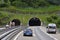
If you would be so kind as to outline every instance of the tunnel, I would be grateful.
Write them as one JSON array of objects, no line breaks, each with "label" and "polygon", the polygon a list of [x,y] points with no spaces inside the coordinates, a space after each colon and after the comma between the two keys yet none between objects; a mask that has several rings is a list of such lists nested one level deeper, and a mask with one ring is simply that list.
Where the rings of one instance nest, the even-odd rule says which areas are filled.
[{"label": "tunnel", "polygon": [[15,26],[19,26],[21,22],[20,21],[19,19],[14,19],[11,21],[15,23]]},{"label": "tunnel", "polygon": [[40,22],[39,18],[34,17],[30,19],[29,22],[29,26],[41,26],[41,20]]}]

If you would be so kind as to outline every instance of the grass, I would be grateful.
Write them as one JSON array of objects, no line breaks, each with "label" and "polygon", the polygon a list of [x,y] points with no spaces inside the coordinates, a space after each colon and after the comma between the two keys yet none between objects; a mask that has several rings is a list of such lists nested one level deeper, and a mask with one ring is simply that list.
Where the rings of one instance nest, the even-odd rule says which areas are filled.
[{"label": "grass", "polygon": [[[28,15],[24,14],[26,15],[22,14],[14,14],[14,18],[13,16],[12,21],[14,19],[18,19],[24,24],[22,25],[27,25],[30,19],[34,17],[36,17],[42,20],[43,22],[45,20],[46,16],[47,15],[42,15],[36,14],[38,15],[27,14]],[[45,17],[44,18],[44,16],[45,16]]]},{"label": "grass", "polygon": [[[6,22],[7,25],[7,22],[12,21],[13,19],[19,19],[23,23],[23,25],[27,25],[29,21],[32,18],[35,17],[39,18],[40,20],[45,21],[47,14],[46,15],[42,15],[42,14],[41,15],[40,14],[14,14],[14,13],[9,13],[10,12],[0,11],[2,14],[7,15],[9,16],[10,15],[9,19],[5,21],[3,20],[4,22]],[[8,21],[6,22],[6,21]]]},{"label": "grass", "polygon": [[[0,8],[0,11],[3,15],[8,16],[9,16],[9,18],[6,23],[4,20],[3,20],[6,24],[8,22],[13,20],[14,19],[18,19],[24,24],[22,25],[27,25],[30,19],[34,17],[35,17],[39,18],[43,23],[44,21],[47,22],[46,19],[46,17],[50,16],[50,12],[52,15],[52,13],[60,10],[60,6],[52,6],[43,8],[39,7],[41,8],[18,8],[11,6],[7,8]],[[17,14],[16,12],[17,10]],[[41,15],[41,13],[42,13],[42,14]],[[45,15],[45,13],[46,13],[46,14]],[[60,16],[59,15],[59,17],[60,17]]]},{"label": "grass", "polygon": [[0,10],[5,10],[6,12],[6,10],[14,12],[19,11],[17,12],[23,13],[27,13],[25,14],[32,13],[44,13],[55,12],[60,10],[60,6],[52,6],[41,8],[43,7],[37,8],[18,8],[11,6],[10,7],[4,8],[0,8]]}]

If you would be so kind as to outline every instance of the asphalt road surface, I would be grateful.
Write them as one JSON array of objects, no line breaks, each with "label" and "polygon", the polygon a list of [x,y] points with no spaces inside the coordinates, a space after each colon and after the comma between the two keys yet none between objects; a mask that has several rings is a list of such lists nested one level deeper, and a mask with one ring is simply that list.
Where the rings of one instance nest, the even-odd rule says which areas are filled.
[{"label": "asphalt road surface", "polygon": [[2,35],[2,34],[7,32],[8,31],[9,31],[18,27],[21,27],[19,26],[15,27],[7,28],[8,29],[5,28],[0,30],[0,35]]},{"label": "asphalt road surface", "polygon": [[23,32],[22,30],[19,34],[18,32],[18,36],[17,34],[12,40],[55,40],[55,39],[49,36],[42,31],[41,31],[40,27],[28,27],[31,28],[33,31],[33,36],[32,37],[28,36],[23,36]]}]

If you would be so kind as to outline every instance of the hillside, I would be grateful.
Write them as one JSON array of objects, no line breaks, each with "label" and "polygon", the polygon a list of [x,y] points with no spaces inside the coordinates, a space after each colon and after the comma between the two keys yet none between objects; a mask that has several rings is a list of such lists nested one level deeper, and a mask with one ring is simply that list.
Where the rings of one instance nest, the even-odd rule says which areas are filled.
[{"label": "hillside", "polygon": [[[24,24],[22,25],[27,25],[27,23],[28,23],[30,18],[35,17],[36,17],[42,20],[43,23],[44,21],[46,25],[49,23],[55,23],[59,26],[57,27],[60,27],[60,17],[59,19],[60,15],[60,1],[58,0],[2,0],[4,1],[0,0],[0,25],[5,25],[10,21],[14,19],[18,19]],[[58,14],[58,15],[57,16],[57,14]],[[4,19],[4,20],[3,21],[3,19]]]},{"label": "hillside", "polygon": [[59,5],[58,6],[60,5],[60,0],[0,0],[0,7],[4,7],[13,6],[20,8],[30,8],[28,7],[32,8],[36,8],[43,7],[47,7],[51,5],[57,5],[55,6]]},{"label": "hillside", "polygon": [[15,13],[38,13],[40,14],[43,13],[41,14],[50,13],[48,14],[52,13],[50,14],[54,13],[58,13],[59,10],[60,12],[60,1],[58,0],[0,0],[0,11],[7,11]]}]

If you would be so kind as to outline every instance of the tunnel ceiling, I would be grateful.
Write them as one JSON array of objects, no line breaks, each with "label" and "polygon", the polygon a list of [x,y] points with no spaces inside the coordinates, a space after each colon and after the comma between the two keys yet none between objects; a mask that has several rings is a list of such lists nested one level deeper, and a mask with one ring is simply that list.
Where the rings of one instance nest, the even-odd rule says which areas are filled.
[{"label": "tunnel ceiling", "polygon": [[41,26],[41,20],[40,22],[39,18],[33,17],[35,18],[31,18],[29,21],[29,26]]},{"label": "tunnel ceiling", "polygon": [[21,21],[17,19],[13,19],[12,22],[15,22],[15,26],[19,26],[21,22],[19,22]]}]

